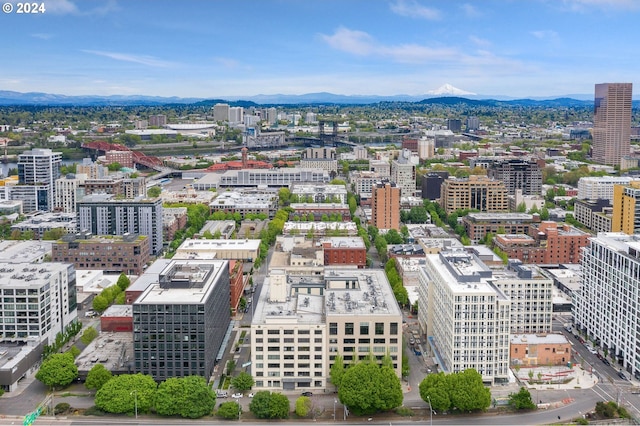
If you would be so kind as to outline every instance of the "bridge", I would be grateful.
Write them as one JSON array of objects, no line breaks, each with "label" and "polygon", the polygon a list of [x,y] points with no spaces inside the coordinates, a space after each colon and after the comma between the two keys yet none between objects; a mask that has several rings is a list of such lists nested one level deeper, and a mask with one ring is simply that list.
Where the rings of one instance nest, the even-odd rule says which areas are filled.
[{"label": "bridge", "polygon": [[96,155],[104,155],[108,151],[128,151],[132,153],[132,157],[134,164],[138,164],[144,167],[155,170],[163,174],[162,178],[174,171],[174,170],[165,166],[160,158],[152,156],[148,156],[142,152],[132,150],[124,145],[111,143],[104,141],[93,141],[81,144],[83,149]]}]

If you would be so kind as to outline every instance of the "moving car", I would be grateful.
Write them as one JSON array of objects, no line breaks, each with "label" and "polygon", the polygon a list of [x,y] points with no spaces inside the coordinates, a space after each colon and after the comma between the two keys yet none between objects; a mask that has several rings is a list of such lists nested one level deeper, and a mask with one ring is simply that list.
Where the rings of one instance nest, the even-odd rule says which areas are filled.
[{"label": "moving car", "polygon": [[625,374],[621,371],[619,371],[618,374],[619,377],[624,380],[628,380]]},{"label": "moving car", "polygon": [[301,395],[304,396],[309,397],[313,396],[313,393],[309,391],[305,391],[304,393],[303,391]]},{"label": "moving car", "polygon": [[233,395],[232,393],[232,398],[238,399],[243,397],[244,395],[241,393],[234,393]]}]

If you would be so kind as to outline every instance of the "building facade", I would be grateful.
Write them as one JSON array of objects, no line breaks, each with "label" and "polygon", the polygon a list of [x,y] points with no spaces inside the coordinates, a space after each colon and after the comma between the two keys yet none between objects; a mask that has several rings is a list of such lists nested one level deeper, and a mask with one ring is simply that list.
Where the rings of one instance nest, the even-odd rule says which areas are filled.
[{"label": "building facade", "polygon": [[640,293],[640,238],[636,235],[629,235],[622,233],[601,233],[591,239],[589,246],[583,249],[582,266],[582,285],[579,291],[574,292],[574,306],[573,313],[575,326],[586,334],[616,365],[637,377],[640,372],[640,354],[637,349],[640,345],[640,338],[637,332],[637,326],[640,322],[640,312],[635,308],[637,298]]},{"label": "building facade", "polygon": [[400,188],[401,196],[414,196],[416,191],[416,165],[411,162],[411,151],[409,150],[403,149],[400,154],[397,160],[392,160],[391,165],[391,173],[390,180],[396,183],[397,187]]},{"label": "building facade", "polygon": [[149,237],[151,254],[157,255],[162,251],[163,239],[163,210],[161,198],[150,198],[140,197],[133,199],[117,199],[111,194],[94,194],[85,197],[77,203],[78,230],[82,232],[89,232],[95,235],[117,235],[132,234],[145,235]]},{"label": "building facade", "polygon": [[213,372],[213,368],[230,323],[229,306],[229,261],[221,260],[197,261],[181,261],[177,260],[172,262],[160,273],[158,282],[150,285],[133,303],[134,350],[134,368],[136,372],[151,375],[157,381],[162,381],[172,377],[184,377],[193,375],[209,378]]},{"label": "building facade", "polygon": [[511,159],[498,162],[494,162],[488,170],[488,177],[503,181],[509,195],[514,195],[518,189],[522,190],[522,195],[537,195],[541,194],[542,186],[542,171],[536,162],[522,159]]},{"label": "building facade", "polygon": [[324,254],[324,263],[326,266],[335,265],[347,265],[354,266],[358,268],[365,268],[367,264],[366,257],[366,247],[362,237],[331,237],[325,238],[321,241]]},{"label": "building facade", "polygon": [[51,211],[54,209],[55,202],[55,182],[60,176],[60,169],[62,161],[62,153],[58,152],[53,152],[49,149],[33,149],[30,151],[26,151],[18,156],[18,176],[19,180],[18,185],[14,186],[11,191],[12,199],[18,199],[23,200],[24,211],[28,212],[36,210]]},{"label": "building facade", "polygon": [[630,154],[630,143],[632,96],[632,83],[604,83],[595,85],[595,96],[592,153],[592,159],[597,163],[615,166],[620,166],[622,157]]},{"label": "building facade", "polygon": [[149,237],[132,234],[121,236],[94,236],[79,234],[69,234],[52,244],[52,261],[57,262],[73,263],[76,269],[97,269],[113,273],[124,273],[128,275],[141,275],[150,259]]},{"label": "building facade", "polygon": [[419,321],[427,336],[427,343],[431,352],[438,362],[440,369],[446,373],[460,372],[473,367],[481,374],[484,383],[506,383],[509,379],[509,337],[511,326],[511,301],[499,288],[492,283],[492,272],[475,256],[464,251],[443,251],[437,254],[428,254],[426,264],[419,272]]},{"label": "building facade", "polygon": [[612,213],[611,232],[623,232],[627,234],[631,234],[640,233],[640,183],[635,181],[626,186],[618,185],[614,186],[614,196]]},{"label": "building facade", "polygon": [[450,177],[442,183],[441,194],[441,204],[448,214],[455,212],[457,210],[477,210],[481,212],[508,212],[508,200],[506,187],[502,181],[488,178],[489,177],[478,175],[472,175],[467,178],[459,179]]},{"label": "building facade", "polygon": [[400,224],[400,189],[394,182],[384,181],[379,181],[372,189],[372,196],[371,200],[372,214],[371,223],[379,229],[392,229],[399,230]]}]

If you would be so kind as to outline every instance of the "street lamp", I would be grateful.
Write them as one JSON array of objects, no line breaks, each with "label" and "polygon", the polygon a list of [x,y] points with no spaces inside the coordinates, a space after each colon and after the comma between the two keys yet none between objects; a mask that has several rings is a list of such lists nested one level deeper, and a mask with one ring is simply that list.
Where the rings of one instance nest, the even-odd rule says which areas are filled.
[{"label": "street lamp", "polygon": [[130,395],[134,395],[134,407],[135,417],[137,420],[138,416],[137,401],[137,390],[133,390],[130,394]]},{"label": "street lamp", "polygon": [[334,397],[333,413],[333,418],[335,422],[336,420],[336,407],[337,399],[335,398]]},{"label": "street lamp", "polygon": [[430,397],[431,396],[427,395],[428,403],[429,401],[430,415],[430,425],[432,425],[432,419],[433,411],[431,403]]}]

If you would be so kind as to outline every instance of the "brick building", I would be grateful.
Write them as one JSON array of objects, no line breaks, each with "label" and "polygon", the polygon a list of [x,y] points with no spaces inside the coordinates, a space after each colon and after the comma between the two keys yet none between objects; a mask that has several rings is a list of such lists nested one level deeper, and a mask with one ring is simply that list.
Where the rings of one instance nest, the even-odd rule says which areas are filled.
[{"label": "brick building", "polygon": [[366,247],[361,237],[330,237],[322,239],[322,245],[324,253],[324,265],[350,265],[362,268],[366,268]]},{"label": "brick building", "polygon": [[462,223],[468,236],[472,242],[477,243],[485,237],[488,233],[497,234],[527,234],[531,224],[535,222],[539,222],[539,216],[535,216],[527,213],[470,213],[462,218]]},{"label": "brick building", "polygon": [[187,207],[177,207],[171,208],[165,207],[163,210],[163,234],[165,241],[172,241],[177,231],[186,228],[187,220]]},{"label": "brick building", "polygon": [[566,365],[571,359],[571,344],[563,334],[516,334],[511,336],[510,341],[510,357],[512,364],[528,366],[549,365]]},{"label": "brick building", "polygon": [[479,175],[472,175],[467,178],[460,179],[452,177],[448,178],[442,183],[441,192],[441,204],[448,214],[455,212],[456,210],[473,209],[483,212],[508,212],[508,206],[507,189],[502,181],[491,179],[485,176]]},{"label": "brick building", "polygon": [[86,234],[68,234],[52,244],[52,262],[73,263],[76,269],[98,269],[108,272],[121,273],[139,275],[143,273],[145,266],[149,260],[149,240],[147,236],[132,234],[120,236],[94,236]]},{"label": "brick building", "polygon": [[494,244],[510,258],[519,259],[524,263],[543,264],[561,264],[565,263],[574,264],[580,263],[581,249],[587,246],[591,235],[567,224],[559,224],[555,222],[545,221],[536,226],[531,226],[528,234],[497,235],[494,239]]}]

